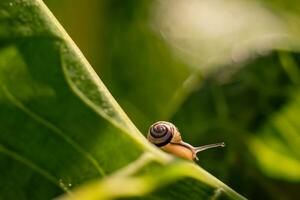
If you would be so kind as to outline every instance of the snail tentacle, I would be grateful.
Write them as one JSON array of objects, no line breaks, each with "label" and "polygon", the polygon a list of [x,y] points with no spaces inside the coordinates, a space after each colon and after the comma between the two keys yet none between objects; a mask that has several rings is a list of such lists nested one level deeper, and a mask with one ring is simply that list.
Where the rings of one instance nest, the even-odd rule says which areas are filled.
[{"label": "snail tentacle", "polygon": [[225,147],[225,143],[223,142],[219,143],[212,144],[206,145],[205,145],[197,147],[194,147],[196,154],[200,152],[211,148],[220,147]]}]

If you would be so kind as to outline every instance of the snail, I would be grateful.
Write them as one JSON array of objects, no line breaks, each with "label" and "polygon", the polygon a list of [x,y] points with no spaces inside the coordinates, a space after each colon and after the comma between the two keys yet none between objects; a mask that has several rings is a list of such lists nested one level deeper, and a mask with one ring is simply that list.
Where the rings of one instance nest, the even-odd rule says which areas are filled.
[{"label": "snail", "polygon": [[190,160],[198,160],[197,155],[197,153],[211,148],[220,147],[224,147],[225,143],[224,142],[195,147],[183,141],[180,133],[174,124],[171,123],[166,121],[159,121],[150,126],[148,133],[147,138],[150,142],[163,150],[169,153],[176,155],[176,156]]}]

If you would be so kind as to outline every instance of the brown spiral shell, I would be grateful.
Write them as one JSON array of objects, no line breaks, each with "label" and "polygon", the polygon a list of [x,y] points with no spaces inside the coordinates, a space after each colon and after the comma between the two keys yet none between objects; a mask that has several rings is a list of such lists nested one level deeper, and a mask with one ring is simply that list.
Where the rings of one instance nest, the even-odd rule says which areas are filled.
[{"label": "brown spiral shell", "polygon": [[150,126],[147,137],[148,140],[152,143],[159,147],[165,146],[166,145],[171,142],[172,139],[177,130],[175,126],[172,123],[164,121],[159,121]]}]

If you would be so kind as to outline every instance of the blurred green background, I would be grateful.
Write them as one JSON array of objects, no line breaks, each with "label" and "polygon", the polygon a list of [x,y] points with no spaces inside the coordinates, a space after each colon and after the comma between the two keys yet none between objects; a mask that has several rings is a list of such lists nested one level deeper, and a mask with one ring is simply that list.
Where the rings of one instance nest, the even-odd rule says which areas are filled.
[{"label": "blurred green background", "polygon": [[300,44],[300,4],[295,0],[277,1],[207,0],[100,0],[89,0],[85,1],[73,0],[45,0],[45,2],[83,52],[110,91],[139,129],[145,134],[150,124],[159,120],[173,121],[182,133],[184,140],[194,145],[200,145],[223,141],[228,145],[225,149],[211,150],[199,155],[201,166],[240,193],[250,199],[300,199],[300,66],[299,50]]}]

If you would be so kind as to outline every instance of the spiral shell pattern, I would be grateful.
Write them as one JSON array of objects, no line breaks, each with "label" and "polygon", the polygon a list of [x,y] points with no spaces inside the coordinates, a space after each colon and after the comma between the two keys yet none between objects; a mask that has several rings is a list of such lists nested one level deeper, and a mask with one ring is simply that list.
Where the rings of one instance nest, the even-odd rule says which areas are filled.
[{"label": "spiral shell pattern", "polygon": [[176,127],[171,123],[163,121],[161,121],[154,123],[149,129],[147,138],[148,138],[149,141],[159,147],[165,146],[167,144],[171,141],[176,130]]}]

